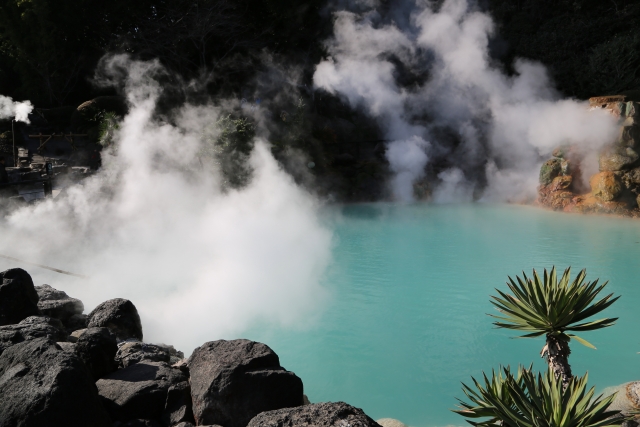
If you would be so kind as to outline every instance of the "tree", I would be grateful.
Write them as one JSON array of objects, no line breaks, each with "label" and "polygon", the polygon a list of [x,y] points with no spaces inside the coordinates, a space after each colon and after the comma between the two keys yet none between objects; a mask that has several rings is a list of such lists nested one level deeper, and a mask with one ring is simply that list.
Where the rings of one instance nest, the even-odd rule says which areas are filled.
[{"label": "tree", "polygon": [[513,295],[508,294],[496,289],[500,297],[492,296],[492,303],[502,315],[489,315],[499,320],[493,325],[504,328],[529,332],[521,337],[528,338],[546,335],[546,343],[541,352],[541,357],[546,357],[549,368],[557,378],[561,377],[563,386],[567,387],[572,377],[571,368],[567,360],[570,354],[569,341],[575,339],[582,344],[595,349],[593,345],[569,331],[578,332],[594,330],[612,326],[618,318],[606,318],[585,322],[585,320],[601,312],[615,302],[619,297],[612,298],[612,294],[593,302],[608,282],[598,286],[598,279],[593,282],[584,282],[586,271],[582,270],[570,284],[570,268],[567,268],[558,282],[554,266],[549,273],[545,268],[543,280],[534,269],[533,278],[528,278],[523,272],[523,278],[516,276],[517,284],[510,276],[507,284]]}]

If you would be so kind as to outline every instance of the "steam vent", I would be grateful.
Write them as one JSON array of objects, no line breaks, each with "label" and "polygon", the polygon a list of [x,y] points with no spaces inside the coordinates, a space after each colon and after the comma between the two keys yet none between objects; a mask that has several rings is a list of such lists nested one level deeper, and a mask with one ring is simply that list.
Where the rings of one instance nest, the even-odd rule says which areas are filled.
[{"label": "steam vent", "polygon": [[544,162],[540,170],[538,196],[538,202],[548,208],[570,212],[615,214],[640,218],[640,103],[637,98],[625,95],[590,97],[590,109],[600,108],[606,110],[619,119],[619,133],[615,141],[604,146],[597,154],[598,173],[589,173],[586,166],[590,155],[575,144],[558,147],[552,153],[553,157]]}]

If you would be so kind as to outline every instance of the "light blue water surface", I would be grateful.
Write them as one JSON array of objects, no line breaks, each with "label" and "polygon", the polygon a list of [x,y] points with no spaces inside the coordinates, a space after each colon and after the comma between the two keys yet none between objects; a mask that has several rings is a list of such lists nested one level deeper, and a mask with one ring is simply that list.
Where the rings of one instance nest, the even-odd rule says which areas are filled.
[{"label": "light blue water surface", "polygon": [[608,290],[623,297],[606,311],[606,315],[621,318],[616,325],[603,331],[587,332],[582,335],[599,349],[592,350],[572,341],[570,362],[575,374],[589,373],[590,382],[598,389],[640,378],[640,342],[638,306],[640,299],[640,221],[597,216],[586,216],[556,213],[527,207],[484,205],[347,205],[327,213],[328,222],[335,231],[334,263],[325,279],[325,285],[333,291],[332,299],[317,322],[304,330],[261,328],[249,332],[247,337],[266,342],[279,354],[282,365],[302,378],[306,393],[312,402],[344,401],[361,408],[374,419],[386,417],[396,418],[411,426],[465,425],[463,418],[451,412],[462,393],[460,383],[500,365],[534,364],[537,369],[546,369],[539,355],[544,339],[510,339],[515,333],[494,328],[486,313],[494,311],[488,299],[496,287],[504,289],[507,277],[555,265],[562,269],[571,265],[575,272],[587,267],[587,279],[609,280]]}]

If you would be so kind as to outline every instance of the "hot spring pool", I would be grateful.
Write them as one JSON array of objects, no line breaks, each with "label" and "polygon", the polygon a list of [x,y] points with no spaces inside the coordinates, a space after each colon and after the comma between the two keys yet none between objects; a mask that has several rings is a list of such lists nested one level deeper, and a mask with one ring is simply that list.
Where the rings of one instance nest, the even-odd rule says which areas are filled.
[{"label": "hot spring pool", "polygon": [[459,383],[502,364],[516,365],[534,363],[535,368],[544,369],[545,365],[538,355],[544,339],[508,339],[515,334],[493,328],[487,313],[493,310],[488,298],[495,287],[505,288],[507,276],[555,265],[562,269],[572,265],[575,273],[586,266],[588,279],[610,280],[609,290],[623,297],[605,312],[609,317],[621,317],[616,325],[605,330],[582,334],[599,349],[588,349],[574,342],[570,359],[575,375],[589,371],[591,384],[598,389],[640,378],[640,341],[636,301],[640,301],[640,221],[594,216],[570,215],[517,206],[454,205],[444,206],[420,205],[397,206],[372,204],[342,207],[326,214],[336,235],[335,262],[324,281],[334,295],[321,317],[309,327],[294,331],[269,328],[253,329],[246,337],[266,342],[280,355],[282,364],[302,378],[306,393],[312,402],[343,400],[362,409],[374,419],[386,417],[396,418],[411,426],[465,425],[463,418],[449,411],[463,395]]}]

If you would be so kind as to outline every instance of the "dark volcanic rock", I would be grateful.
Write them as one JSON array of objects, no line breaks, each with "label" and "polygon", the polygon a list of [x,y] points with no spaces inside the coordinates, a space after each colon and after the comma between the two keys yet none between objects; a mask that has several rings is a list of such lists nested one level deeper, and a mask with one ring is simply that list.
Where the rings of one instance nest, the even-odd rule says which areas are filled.
[{"label": "dark volcanic rock", "polygon": [[47,338],[53,341],[66,341],[66,335],[59,327],[55,326],[61,324],[58,320],[45,317],[32,316],[25,319],[17,325],[12,325],[0,326],[0,355],[7,349],[15,345],[23,342],[40,338]]},{"label": "dark volcanic rock", "polygon": [[0,427],[16,426],[25,427],[110,427],[110,421],[99,400],[96,388],[81,360],[73,352],[64,351],[53,342],[45,338],[41,338],[17,344],[5,351],[0,358]]},{"label": "dark volcanic rock", "polygon": [[66,336],[64,327],[60,320],[52,317],[37,315],[39,316],[30,316],[24,319],[17,324],[19,325],[26,326],[40,324],[46,324],[51,326],[57,329],[60,333],[59,338],[65,338]]},{"label": "dark volcanic rock", "polygon": [[88,316],[83,314],[75,314],[68,319],[65,323],[66,328],[69,333],[73,332],[77,330],[87,328],[88,320]]},{"label": "dark volcanic rock", "polygon": [[264,344],[246,340],[236,340],[230,341],[220,340],[206,343],[195,350],[189,360],[189,366],[194,415],[198,425],[217,424],[226,427],[245,427],[248,422],[260,412],[289,407],[299,406],[303,404],[303,383],[294,373],[287,371],[280,366],[277,354]]},{"label": "dark volcanic rock", "polygon": [[[96,384],[104,405],[113,420],[124,422],[141,419],[159,421],[163,419],[178,419],[176,423],[182,421],[188,421],[191,416],[190,403],[189,399],[183,400],[183,406],[179,405],[181,391],[173,391],[177,388],[185,392],[189,387],[187,378],[180,370],[171,368],[168,364],[161,362],[150,362],[144,361],[122,369],[118,370],[97,381]],[[188,419],[180,419],[181,414]]]},{"label": "dark volcanic rock", "polygon": [[83,361],[89,370],[95,381],[112,372],[117,369],[117,365],[114,359],[118,349],[115,335],[107,328],[89,328],[80,336],[75,345],[75,350],[77,354]]},{"label": "dark volcanic rock", "polygon": [[279,410],[264,412],[258,415],[251,420],[247,427],[301,427],[305,426],[324,427],[379,427],[381,426],[368,416],[360,409],[342,402],[335,403],[322,403],[306,405],[301,407],[283,409]]},{"label": "dark volcanic rock", "polygon": [[89,315],[88,327],[107,327],[114,332],[118,340],[124,340],[132,338],[142,341],[143,337],[141,322],[136,308],[131,301],[124,299],[116,298],[104,302],[96,307]]},{"label": "dark volcanic rock", "polygon": [[25,271],[16,267],[0,273],[0,326],[16,324],[25,318],[30,316],[39,315],[38,305],[38,295],[35,289],[30,275]]},{"label": "dark volcanic rock", "polygon": [[115,359],[119,367],[124,368],[144,360],[150,361],[171,363],[171,356],[168,349],[157,345],[144,343],[139,341],[122,342],[119,346]]},{"label": "dark volcanic rock", "polygon": [[59,319],[63,322],[65,322],[74,315],[81,314],[84,309],[84,305],[80,300],[70,297],[64,292],[56,289],[46,284],[34,287],[35,288],[39,297],[38,306],[42,314]]},{"label": "dark volcanic rock", "polygon": [[190,384],[187,380],[170,387],[167,394],[167,399],[165,403],[165,408],[161,420],[166,426],[173,426],[182,422],[194,422],[192,407],[191,392]]}]

